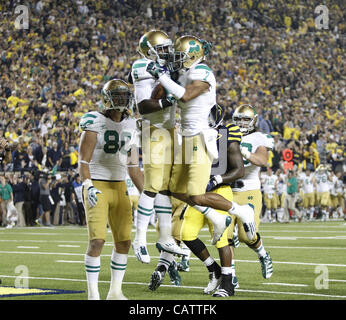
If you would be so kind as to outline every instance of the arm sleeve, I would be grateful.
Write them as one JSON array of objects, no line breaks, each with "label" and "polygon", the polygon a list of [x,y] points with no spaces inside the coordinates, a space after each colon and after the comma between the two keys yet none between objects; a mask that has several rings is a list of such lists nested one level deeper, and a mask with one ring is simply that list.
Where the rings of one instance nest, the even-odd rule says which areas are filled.
[{"label": "arm sleeve", "polygon": [[240,144],[241,142],[242,134],[239,127],[236,125],[232,124],[228,124],[227,126],[226,124],[227,132],[227,141],[228,145],[232,143],[232,142],[236,142]]},{"label": "arm sleeve", "polygon": [[95,113],[89,113],[91,112],[84,114],[81,119],[79,125],[82,131],[90,131],[99,132],[99,128],[100,124],[98,117]]}]

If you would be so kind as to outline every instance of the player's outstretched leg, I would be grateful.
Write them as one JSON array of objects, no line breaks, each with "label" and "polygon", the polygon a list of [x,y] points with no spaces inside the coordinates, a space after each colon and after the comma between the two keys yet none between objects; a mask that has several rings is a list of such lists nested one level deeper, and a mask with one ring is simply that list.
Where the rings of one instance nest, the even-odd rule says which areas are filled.
[{"label": "player's outstretched leg", "polygon": [[160,251],[164,251],[172,254],[185,255],[187,253],[181,248],[180,248],[172,236],[172,206],[171,201],[169,196],[158,193],[155,200],[154,208],[158,218],[158,222],[160,233],[159,239],[156,244],[157,249]]}]

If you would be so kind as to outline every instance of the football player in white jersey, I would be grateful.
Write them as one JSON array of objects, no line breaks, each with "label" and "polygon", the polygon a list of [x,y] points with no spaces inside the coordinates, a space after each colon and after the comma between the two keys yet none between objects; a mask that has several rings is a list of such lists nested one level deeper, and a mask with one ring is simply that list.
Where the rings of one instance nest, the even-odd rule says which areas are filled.
[{"label": "football player in white jersey", "polygon": [[309,220],[313,220],[315,201],[315,191],[314,193],[315,185],[315,178],[313,174],[311,174],[311,172],[308,168],[305,170],[305,174],[301,176],[301,185],[300,189],[302,190],[303,194],[303,206],[304,214],[309,217],[308,218]]},{"label": "football player in white jersey", "polygon": [[277,169],[276,174],[277,178],[278,176],[277,192],[278,200],[277,217],[277,221],[281,223],[282,221],[283,223],[284,209],[284,204],[287,187],[285,182],[286,178],[284,173],[281,169]]},{"label": "football player in white jersey", "polygon": [[256,236],[254,228],[254,213],[252,207],[247,204],[240,206],[234,202],[229,201],[219,194],[209,192],[205,193],[206,187],[208,183],[213,159],[218,157],[216,143],[217,131],[209,127],[208,120],[211,108],[216,104],[216,80],[212,70],[204,61],[210,50],[210,44],[193,36],[182,36],[177,39],[174,46],[173,60],[169,66],[171,71],[179,71],[179,77],[176,83],[169,76],[166,67],[156,63],[149,64],[146,70],[161,82],[163,87],[177,99],[181,117],[181,150],[175,156],[169,188],[173,196],[187,203],[205,216],[213,225],[212,245],[220,239],[231,220],[230,216],[218,213],[215,209],[228,212],[239,217],[245,226],[248,238],[252,239]]},{"label": "football player in white jersey", "polygon": [[263,188],[263,194],[264,202],[266,207],[265,216],[265,220],[269,222],[275,222],[275,212],[277,208],[278,204],[277,188],[278,184],[278,178],[277,176],[273,174],[272,169],[268,166],[266,174],[261,174],[261,180]]},{"label": "football player in white jersey", "polygon": [[328,174],[328,170],[327,165],[323,164],[320,164],[316,170],[314,175],[316,180],[316,201],[317,205],[321,211],[322,215],[321,220],[324,221],[328,220],[329,216],[329,208],[331,204],[330,201],[330,183],[329,185],[330,178]]},{"label": "football player in white jersey", "polygon": [[243,225],[239,224],[239,220],[235,219],[230,226],[229,235],[230,242],[232,245],[233,231],[235,224],[238,224],[238,235],[239,241],[244,243],[257,254],[261,264],[262,276],[266,279],[270,278],[273,273],[272,259],[265,249],[261,238],[258,232],[260,221],[260,217],[262,209],[262,203],[261,182],[259,177],[260,167],[267,167],[268,157],[268,151],[274,147],[274,141],[273,136],[256,131],[257,114],[255,109],[251,105],[245,104],[236,108],[232,117],[233,123],[239,126],[242,133],[241,151],[244,159],[245,174],[243,178],[235,182],[235,186],[232,189],[235,201],[240,204],[250,203],[255,207],[256,237],[250,240],[246,237]]},{"label": "football player in white jersey", "polygon": [[102,90],[102,109],[98,111],[92,111],[85,114],[80,121],[80,127],[82,131],[80,142],[79,173],[83,182],[83,199],[86,215],[89,242],[87,251],[85,255],[85,267],[89,300],[99,300],[98,281],[101,264],[100,256],[107,236],[107,224],[109,225],[113,235],[114,247],[111,257],[111,285],[106,299],[113,300],[126,300],[122,292],[122,282],[126,269],[129,250],[131,243],[132,212],[125,181],[127,172],[138,189],[143,190],[143,175],[138,165],[138,138],[136,134],[136,120],[128,118],[132,95],[126,81],[115,79],[106,83]]},{"label": "football player in white jersey", "polygon": [[345,195],[343,179],[343,172],[341,171],[337,171],[339,172],[336,172],[337,181],[336,182],[336,186],[337,198],[338,208],[337,210],[340,218],[342,218],[343,217],[346,221],[346,215],[344,214],[345,210]]},{"label": "football player in white jersey", "polygon": [[168,193],[168,188],[173,160],[173,150],[176,107],[172,95],[168,95],[160,100],[152,98],[153,91],[159,83],[146,69],[150,62],[156,61],[164,65],[172,51],[172,41],[165,32],[158,30],[151,30],[140,37],[138,51],[143,57],[133,63],[131,73],[131,81],[134,86],[135,101],[142,118],[142,154],[144,173],[144,189],[140,196],[138,203],[136,235],[132,245],[137,259],[143,263],[150,263],[150,256],[147,249],[146,236],[148,226],[151,216],[155,211],[157,215],[160,235],[156,245],[159,249],[168,253],[164,260],[173,261],[173,253],[186,254],[175,242],[171,234],[172,205]]}]

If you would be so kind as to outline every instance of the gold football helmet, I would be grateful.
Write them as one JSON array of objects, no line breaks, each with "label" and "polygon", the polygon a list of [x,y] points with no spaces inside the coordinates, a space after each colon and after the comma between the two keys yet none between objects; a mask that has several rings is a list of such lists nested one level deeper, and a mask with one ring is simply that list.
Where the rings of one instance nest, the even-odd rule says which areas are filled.
[{"label": "gold football helmet", "polygon": [[249,104],[245,104],[236,108],[233,114],[232,119],[234,123],[238,126],[239,126],[240,130],[243,134],[247,134],[254,130],[257,122],[258,116],[255,109],[250,105]]},{"label": "gold football helmet", "polygon": [[148,59],[153,60],[161,64],[165,64],[169,57],[169,54],[172,54],[173,46],[172,40],[168,36],[165,32],[157,30],[151,30],[143,35],[140,39],[139,42],[138,52],[144,57]]},{"label": "gold football helmet", "polygon": [[194,36],[189,35],[180,36],[176,41],[174,46],[173,61],[170,62],[170,70],[175,71],[179,70],[183,68],[190,68],[204,60],[206,55],[203,44],[201,40]]},{"label": "gold football helmet", "polygon": [[130,109],[132,102],[132,94],[130,89],[127,83],[120,79],[114,79],[107,82],[103,87],[101,91],[102,101],[102,110],[115,110],[121,112],[125,111]]}]

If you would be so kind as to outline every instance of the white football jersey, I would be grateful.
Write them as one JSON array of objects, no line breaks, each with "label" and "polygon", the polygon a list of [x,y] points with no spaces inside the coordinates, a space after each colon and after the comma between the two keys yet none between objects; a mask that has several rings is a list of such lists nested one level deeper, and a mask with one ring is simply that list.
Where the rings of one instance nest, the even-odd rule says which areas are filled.
[{"label": "white football jersey", "polygon": [[315,174],[316,182],[316,191],[320,193],[325,192],[329,192],[330,190],[330,185],[328,179],[328,174],[325,172],[318,172],[318,170]]},{"label": "white football jersey", "polygon": [[127,187],[128,195],[133,196],[139,196],[140,194],[137,188],[134,184],[127,171],[126,176],[126,183]]},{"label": "white football jersey", "polygon": [[178,80],[180,85],[184,87],[197,80],[201,81],[208,82],[210,86],[208,91],[185,103],[180,100],[178,102],[181,112],[181,120],[182,136],[191,136],[199,134],[203,129],[209,129],[209,124],[208,120],[211,108],[216,104],[216,80],[213,71],[205,64],[201,63],[194,66],[181,74]]},{"label": "white football jersey", "polygon": [[[258,147],[263,146],[269,149],[272,149],[274,145],[274,140],[272,136],[261,132],[256,131],[247,135],[242,135],[241,146],[247,148],[251,153],[255,153]],[[236,192],[252,190],[259,190],[261,187],[261,183],[259,175],[260,171],[260,167],[255,165],[248,161],[249,160],[244,159],[244,163],[245,171],[244,177],[240,179],[244,182],[244,187],[240,188],[233,188],[232,190]]]},{"label": "white football jersey", "polygon": [[90,179],[112,181],[124,181],[126,178],[127,169],[128,153],[132,147],[138,147],[139,143],[136,127],[136,121],[133,119],[125,119],[120,122],[116,122],[105,116],[101,113],[96,111],[92,111],[85,114],[80,121],[80,128],[84,131],[93,131],[97,133],[97,142],[89,166],[91,177]]},{"label": "white football jersey", "polygon": [[286,180],[282,179],[281,174],[280,176],[276,176],[278,177],[277,192],[280,195],[287,191],[286,190],[287,186],[286,187],[285,181]]},{"label": "white football jersey", "polygon": [[271,194],[275,193],[275,185],[278,178],[276,175],[272,174],[271,175],[265,174],[262,179],[263,192],[266,194]]},{"label": "white football jersey", "polygon": [[314,191],[314,185],[313,181],[314,177],[311,173],[308,177],[305,173],[303,177],[302,175],[302,183],[301,185],[303,193],[306,194],[313,193]]},{"label": "white football jersey", "polygon": [[337,179],[336,184],[336,190],[338,194],[343,194],[344,184],[342,180],[341,179]]},{"label": "white football jersey", "polygon": [[[132,66],[131,75],[133,80],[134,90],[135,103],[137,104],[146,99],[150,99],[153,89],[160,83],[151,74],[146,71],[148,64],[153,61],[143,58],[135,61]],[[175,127],[175,118],[176,108],[175,103],[173,106],[148,114],[142,115],[142,118],[150,121],[150,124],[156,127],[161,128],[169,129]]]},{"label": "white football jersey", "polygon": [[330,191],[331,195],[336,196],[337,196],[338,192],[337,191],[337,184],[336,186],[338,179],[334,174],[332,177],[332,181],[329,181],[330,185]]},{"label": "white football jersey", "polygon": [[280,181],[281,179],[280,184],[282,184],[282,192],[283,194],[287,194],[287,185],[286,181],[287,177],[287,174],[283,173],[281,173],[279,177]]}]

